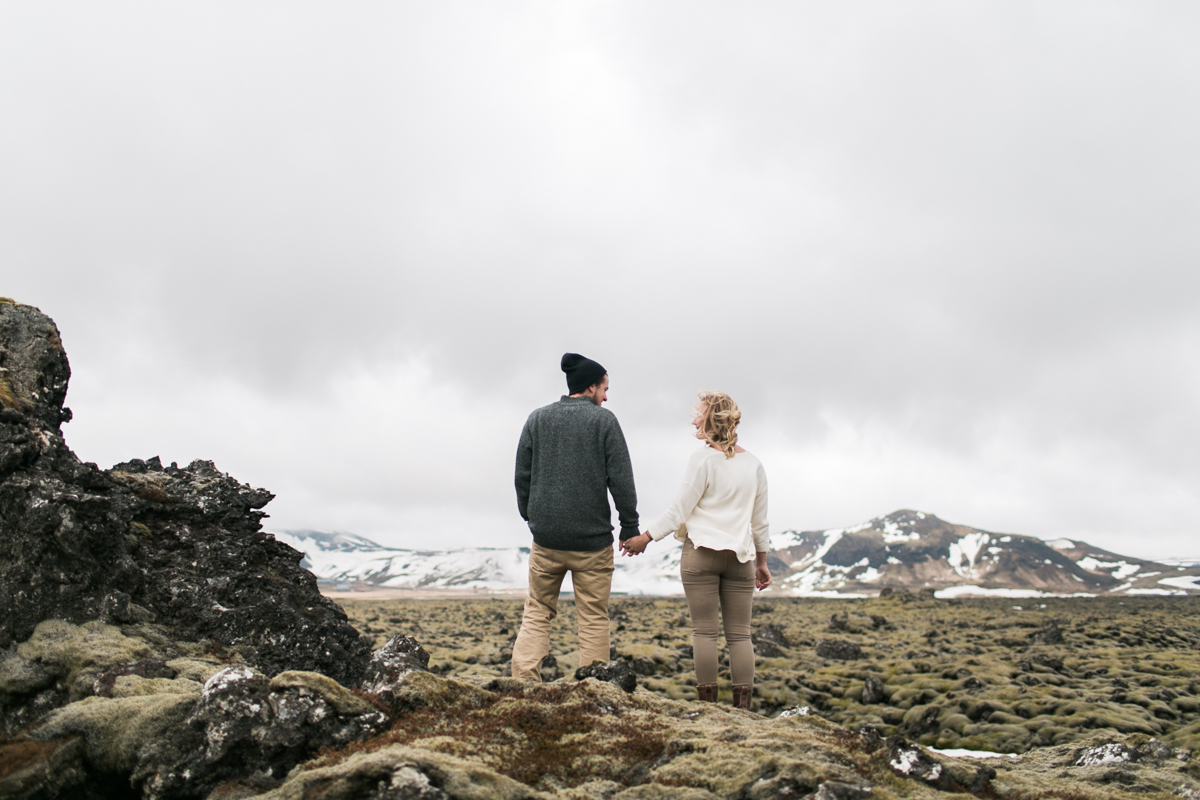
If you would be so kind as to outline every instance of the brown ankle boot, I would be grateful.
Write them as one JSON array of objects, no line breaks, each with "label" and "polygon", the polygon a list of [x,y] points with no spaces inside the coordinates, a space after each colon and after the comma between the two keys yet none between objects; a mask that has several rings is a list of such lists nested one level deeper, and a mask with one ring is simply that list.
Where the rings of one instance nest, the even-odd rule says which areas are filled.
[{"label": "brown ankle boot", "polygon": [[735,708],[744,709],[749,710],[753,689],[752,685],[733,685],[733,704]]},{"label": "brown ankle boot", "polygon": [[697,686],[698,701],[706,702],[716,702],[718,698],[718,684],[702,684]]}]

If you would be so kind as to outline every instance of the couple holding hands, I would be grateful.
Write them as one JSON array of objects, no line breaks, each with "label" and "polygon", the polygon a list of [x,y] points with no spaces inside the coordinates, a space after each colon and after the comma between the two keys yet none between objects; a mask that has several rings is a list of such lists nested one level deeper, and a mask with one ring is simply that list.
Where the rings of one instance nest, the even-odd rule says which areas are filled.
[{"label": "couple holding hands", "polygon": [[741,415],[734,400],[722,392],[701,391],[692,423],[704,444],[689,459],[680,493],[665,513],[640,532],[632,467],[623,434],[614,414],[603,408],[609,385],[608,372],[597,362],[569,352],[560,361],[570,394],[531,413],[522,431],[517,452],[515,482],[519,509],[533,536],[529,565],[529,593],[512,657],[512,677],[540,680],[540,663],[549,651],[550,623],[556,615],[559,592],[566,572],[572,573],[582,666],[610,660],[608,605],[614,566],[610,494],[618,512],[620,549],[625,556],[641,555],[650,543],[672,534],[683,543],[681,576],[691,616],[698,699],[717,701],[718,637],[721,619],[729,648],[734,706],[749,709],[753,686],[754,656],[750,630],[753,591],[770,585],[766,475],[758,459],[738,445],[736,431]]}]

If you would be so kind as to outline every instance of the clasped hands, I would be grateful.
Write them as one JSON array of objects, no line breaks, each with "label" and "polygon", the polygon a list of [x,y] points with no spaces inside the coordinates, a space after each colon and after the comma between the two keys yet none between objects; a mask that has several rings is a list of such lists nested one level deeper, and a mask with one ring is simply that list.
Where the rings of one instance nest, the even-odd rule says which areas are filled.
[{"label": "clasped hands", "polygon": [[648,545],[652,540],[648,531],[627,539],[620,540],[619,547],[623,556],[635,556],[643,553]]}]

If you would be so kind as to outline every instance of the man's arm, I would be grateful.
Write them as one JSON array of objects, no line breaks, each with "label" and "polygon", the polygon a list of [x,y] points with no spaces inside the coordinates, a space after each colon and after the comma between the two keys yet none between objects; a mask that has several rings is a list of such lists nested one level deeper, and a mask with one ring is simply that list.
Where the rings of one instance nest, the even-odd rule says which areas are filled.
[{"label": "man's arm", "polygon": [[606,463],[608,487],[617,510],[620,524],[619,538],[623,540],[639,535],[638,525],[637,500],[632,467],[627,445],[618,422],[613,416],[611,426],[605,435]]},{"label": "man's arm", "polygon": [[527,421],[522,431],[517,449],[515,473],[515,485],[519,512],[522,518],[528,522],[529,518],[528,507],[531,488],[533,454],[532,449],[532,436],[529,429],[529,422]]}]

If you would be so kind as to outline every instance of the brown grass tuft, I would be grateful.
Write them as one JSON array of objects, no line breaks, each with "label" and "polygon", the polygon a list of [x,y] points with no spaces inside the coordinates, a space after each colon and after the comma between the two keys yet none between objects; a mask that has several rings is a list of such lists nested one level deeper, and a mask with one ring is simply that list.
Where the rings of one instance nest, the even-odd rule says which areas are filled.
[{"label": "brown grass tuft", "polygon": [[62,741],[37,742],[25,740],[8,740],[0,739],[0,781],[34,764],[44,760],[58,748],[62,745]]},{"label": "brown grass tuft", "polygon": [[376,737],[319,753],[317,758],[303,766],[307,769],[331,765],[359,752],[372,752],[392,744],[417,745],[480,761],[500,773],[531,786],[548,778],[572,786],[601,777],[627,784],[636,780],[636,767],[659,757],[666,747],[666,727],[660,722],[608,706],[577,684],[495,694],[482,707],[447,710],[422,709],[403,716],[389,730]]}]

